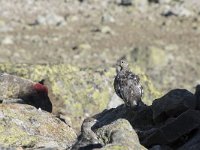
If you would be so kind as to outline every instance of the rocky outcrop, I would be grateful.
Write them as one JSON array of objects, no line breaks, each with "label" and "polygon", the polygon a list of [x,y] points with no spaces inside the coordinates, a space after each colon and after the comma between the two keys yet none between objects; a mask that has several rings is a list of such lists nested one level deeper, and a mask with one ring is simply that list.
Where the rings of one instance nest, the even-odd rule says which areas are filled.
[{"label": "rocky outcrop", "polygon": [[[143,130],[139,130],[138,134],[141,142],[145,147],[155,149],[155,145],[159,145],[161,150],[163,146],[169,149],[182,149],[184,150],[198,148],[199,135],[200,119],[199,121],[200,112],[197,108],[198,101],[197,96],[197,91],[195,95],[188,91],[184,89],[176,89],[171,91],[162,97],[154,101],[151,107],[152,111],[152,120],[153,120],[151,128]],[[194,143],[194,147],[190,146]]]},{"label": "rocky outcrop", "polygon": [[158,99],[154,100],[153,105],[152,103],[153,119],[155,123],[165,120],[166,120],[171,117],[175,117],[179,115],[189,109],[195,109],[196,105],[196,99],[194,95],[190,92],[184,89],[177,89],[171,91],[162,97]]},{"label": "rocky outcrop", "polygon": [[193,150],[199,148],[200,134],[200,111],[196,108],[197,104],[199,92],[197,88],[195,95],[188,91],[184,89],[176,89],[171,91],[162,97],[154,101],[151,106],[142,106],[137,110],[132,110],[128,109],[123,105],[112,109],[106,110],[94,116],[98,121],[92,128],[98,137],[99,141],[104,144],[102,149],[113,149],[117,148],[134,149],[145,149],[145,147],[152,150],[164,150],[162,149],[170,150],[174,149],[187,150]]},{"label": "rocky outcrop", "polygon": [[47,112],[37,109],[34,107],[29,105],[13,104],[0,104],[0,145],[7,147],[16,147],[36,149],[43,148],[65,149],[71,146],[76,139],[76,135],[73,129],[63,122],[51,114]]},{"label": "rocky outcrop", "polygon": [[115,109],[108,110],[96,116],[99,121],[94,127],[96,129],[94,129],[96,133],[100,139],[104,144],[105,145],[102,149],[110,150],[113,149],[131,149],[133,150],[142,149],[140,150],[145,149],[140,143],[138,137],[136,133],[127,119],[124,118],[126,113],[126,109],[125,109],[124,105],[122,105]]},{"label": "rocky outcrop", "polygon": [[[86,140],[78,141],[82,138],[77,138],[77,137],[73,129],[59,119],[49,113],[35,108],[43,108],[32,105],[36,107],[29,106],[31,104],[26,102],[33,99],[24,99],[22,95],[34,90],[33,94],[38,94],[38,90],[48,92],[44,85],[41,83],[36,83],[29,80],[6,74],[1,74],[1,100],[4,104],[0,104],[0,144],[4,147],[17,147],[37,149],[41,147],[47,148],[70,149],[77,143],[82,143],[80,144],[76,144],[75,149],[79,149],[78,145],[82,145],[84,148],[91,149],[95,148],[108,149],[145,149],[147,148],[152,150],[157,149],[173,149],[188,150],[199,149],[200,125],[199,96],[200,94],[199,85],[197,85],[195,94],[192,93],[185,89],[175,89],[170,91],[160,98],[156,99],[151,106],[143,105],[134,110],[127,107],[123,104],[115,108],[111,108],[93,116],[94,120],[96,120],[92,127],[87,128],[88,134],[92,133],[96,140]],[[23,102],[23,104],[9,104],[9,101],[19,102],[17,103]],[[38,98],[41,98],[39,93]]]}]

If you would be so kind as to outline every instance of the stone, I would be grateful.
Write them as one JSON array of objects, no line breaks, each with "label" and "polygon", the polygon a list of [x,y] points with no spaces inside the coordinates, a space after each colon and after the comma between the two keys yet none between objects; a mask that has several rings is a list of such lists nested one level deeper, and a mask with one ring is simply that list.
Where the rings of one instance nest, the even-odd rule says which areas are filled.
[{"label": "stone", "polygon": [[104,13],[102,16],[101,21],[104,23],[114,23],[115,21],[114,17],[108,14]]},{"label": "stone", "polygon": [[145,13],[147,11],[149,4],[148,0],[134,0],[133,3],[134,6],[140,10],[140,11]]},{"label": "stone", "polygon": [[150,129],[154,126],[153,117],[153,113],[151,107],[147,106],[144,106],[134,113],[134,115],[128,118],[130,122],[134,128],[134,129],[139,130],[146,130]]},{"label": "stone", "polygon": [[102,112],[93,116],[94,117],[99,121],[93,126],[93,130],[96,134],[99,140],[104,144],[103,149],[105,149],[110,150],[115,148],[122,149],[145,149],[139,142],[139,140],[135,130],[134,130],[132,126],[129,122],[128,119],[130,119],[135,114],[131,112],[133,111],[127,112],[125,105],[121,105],[116,108],[108,109],[110,110],[105,110]]},{"label": "stone", "polygon": [[165,124],[159,128],[155,129],[152,133],[147,136],[141,142],[144,146],[149,147],[150,147],[156,144],[162,145],[163,144],[170,144],[174,142],[179,139],[185,135],[189,134],[192,131],[199,128],[200,122],[200,112],[196,110],[192,110],[190,109],[183,113],[175,119]]},{"label": "stone", "polygon": [[1,42],[2,45],[9,45],[14,44],[13,37],[8,36],[4,38]]},{"label": "stone", "polygon": [[154,101],[151,107],[152,107],[153,115],[153,119],[155,123],[158,123],[163,121],[170,117],[175,117],[179,115],[189,109],[195,109],[196,107],[196,100],[194,95],[190,92],[184,89],[175,89],[173,90],[172,90],[162,97],[158,99],[154,100]]},{"label": "stone", "polygon": [[92,48],[90,44],[86,43],[81,43],[83,44],[78,45],[78,48],[84,50],[90,50]]},{"label": "stone", "polygon": [[162,4],[168,4],[172,2],[172,0],[159,0],[159,3]]},{"label": "stone", "polygon": [[197,105],[196,108],[198,110],[200,110],[200,84],[196,86],[195,96]]},{"label": "stone", "polygon": [[102,26],[100,30],[102,33],[107,34],[114,34],[114,31],[108,26]]},{"label": "stone", "polygon": [[121,0],[120,5],[127,6],[133,5],[132,4],[132,0]]},{"label": "stone", "polygon": [[180,147],[179,146],[178,150],[196,150],[200,149],[200,131],[199,128],[196,132],[195,130],[195,133],[193,133],[192,137],[185,143]]},{"label": "stone", "polygon": [[35,108],[40,108],[49,112],[52,112],[52,104],[48,96],[48,91],[47,87],[39,83],[37,83],[27,79],[21,78],[17,76],[6,74],[5,73],[0,75],[0,101],[3,103],[20,103],[27,104],[37,107]]},{"label": "stone", "polygon": [[182,6],[176,5],[173,7],[172,7],[168,5],[167,6],[166,5],[164,9],[161,14],[161,15],[167,17],[174,16],[185,17],[189,17],[194,16],[194,12],[193,12],[190,10],[189,10]]},{"label": "stone", "polygon": [[140,149],[142,150],[145,149],[142,145],[140,145],[138,137],[136,133],[128,121],[124,119],[118,119],[113,122],[109,124],[105,124],[105,125],[101,127],[96,129],[96,134],[97,134],[99,138],[103,140],[105,144],[104,149],[112,149],[116,147],[123,147],[129,149],[135,150]]},{"label": "stone", "polygon": [[57,26],[66,24],[65,23],[65,21],[64,17],[61,16],[54,13],[50,13],[50,14],[43,15],[39,15],[35,21],[35,23],[33,24],[38,25],[52,25]]},{"label": "stone", "polygon": [[44,111],[40,111],[34,107],[29,105],[15,104],[0,104],[0,141],[0,145],[4,145],[7,147],[24,147],[32,149],[38,149],[42,147],[45,148],[52,148],[65,149],[69,147],[73,144],[77,137],[75,131],[70,127],[66,124],[53,115],[49,113]]},{"label": "stone", "polygon": [[156,145],[149,149],[150,150],[171,150],[173,149],[168,146],[164,145]]}]

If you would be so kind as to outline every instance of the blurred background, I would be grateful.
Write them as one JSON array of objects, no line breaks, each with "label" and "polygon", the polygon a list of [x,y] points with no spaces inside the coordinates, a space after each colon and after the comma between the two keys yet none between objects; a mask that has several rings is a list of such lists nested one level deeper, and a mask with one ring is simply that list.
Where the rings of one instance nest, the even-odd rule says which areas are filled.
[{"label": "blurred background", "polygon": [[115,107],[123,102],[116,95],[113,89],[113,82],[115,75],[115,62],[121,58],[126,58],[130,65],[131,70],[139,75],[144,88],[145,95],[143,99],[146,104],[151,104],[154,99],[158,98],[170,90],[176,88],[185,88],[193,92],[196,84],[200,82],[200,58],[200,1],[196,0],[88,0],[0,0],[0,72],[6,72],[37,81],[44,79],[50,91],[49,96],[54,106],[54,114],[62,116],[69,124],[78,129],[80,125],[78,122],[86,117],[99,112],[107,108]]}]

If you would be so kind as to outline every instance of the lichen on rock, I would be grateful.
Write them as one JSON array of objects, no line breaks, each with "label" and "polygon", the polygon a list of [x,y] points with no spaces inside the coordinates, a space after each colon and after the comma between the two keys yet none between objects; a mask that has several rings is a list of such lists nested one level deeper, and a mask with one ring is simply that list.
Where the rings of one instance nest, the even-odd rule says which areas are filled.
[{"label": "lichen on rock", "polygon": [[[57,147],[63,149],[71,146],[76,139],[76,135],[73,129],[51,114],[37,109],[32,106],[28,105],[14,104],[0,104],[0,145],[17,147],[32,148],[46,147],[48,148]],[[47,146],[46,143],[54,143],[54,144]]]},{"label": "lichen on rock", "polygon": [[[60,113],[68,116],[71,120],[73,125],[76,129],[80,128],[80,124],[78,122],[88,116],[101,111],[107,107],[110,100],[114,92],[113,87],[113,83],[114,77],[116,73],[114,68],[98,68],[94,69],[84,68],[79,68],[75,66],[65,64],[49,65],[36,65],[14,64],[0,64],[0,71],[9,73],[17,75],[35,81],[39,81],[42,79],[46,79],[49,90],[49,96],[51,101],[53,105],[53,112],[56,114]],[[143,100],[146,104],[150,104],[153,102],[149,100],[159,97],[160,93],[153,85],[152,83],[142,70],[142,69],[137,66],[131,66],[132,71],[139,75],[141,77],[141,81],[144,87],[145,93]]]}]

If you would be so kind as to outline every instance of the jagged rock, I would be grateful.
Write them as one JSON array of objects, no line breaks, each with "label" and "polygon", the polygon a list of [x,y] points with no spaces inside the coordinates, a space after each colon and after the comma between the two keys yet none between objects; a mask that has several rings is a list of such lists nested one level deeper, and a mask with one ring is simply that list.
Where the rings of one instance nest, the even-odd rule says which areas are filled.
[{"label": "jagged rock", "polygon": [[150,150],[171,150],[173,149],[168,146],[164,145],[156,145],[149,149]]},{"label": "jagged rock", "polygon": [[179,148],[177,149],[180,150],[196,150],[200,149],[200,133],[199,128],[188,141],[183,145]]},{"label": "jagged rock", "polygon": [[132,0],[121,0],[117,2],[119,3],[118,4],[125,6],[129,6],[132,5]]},{"label": "jagged rock", "polygon": [[52,148],[65,149],[71,146],[77,137],[73,129],[63,122],[51,114],[45,111],[39,110],[34,107],[29,105],[13,104],[0,104],[0,145],[6,146],[30,148],[34,149],[38,148]]},{"label": "jagged rock", "polygon": [[[128,120],[124,119],[127,117],[127,111],[125,105],[121,105],[116,108],[110,109],[111,110],[106,110],[99,114],[98,114],[95,116],[98,121],[93,128],[98,137],[105,145],[103,148],[104,149],[122,148],[125,149],[145,149],[144,147],[140,145],[137,134],[136,133],[132,127]],[[129,117],[132,115],[131,113]]]},{"label": "jagged rock", "polygon": [[194,95],[190,92],[184,89],[174,89],[176,90],[172,90],[161,98],[155,100],[152,105],[153,115],[153,119],[155,123],[158,123],[163,121],[170,117],[175,117],[182,113],[183,112],[189,109],[195,109],[196,105],[196,100]]},{"label": "jagged rock", "polygon": [[197,85],[196,88],[195,95],[197,105],[196,103],[196,109],[200,110],[200,85]]},{"label": "jagged rock", "polygon": [[200,112],[195,110],[189,110],[183,113],[175,119],[174,119],[157,129],[153,130],[151,134],[146,136],[144,140],[141,141],[141,142],[144,146],[148,147],[159,144],[170,144],[174,142],[179,139],[180,141],[181,139],[181,137],[186,135],[188,134],[195,129],[196,129],[199,127],[200,123]]},{"label": "jagged rock", "polygon": [[151,107],[147,106],[143,106],[145,107],[140,108],[140,110],[136,111],[134,115],[130,115],[130,117],[128,118],[134,128],[134,129],[139,130],[146,130],[150,129],[154,126],[153,117],[153,113]]},{"label": "jagged rock", "polygon": [[37,107],[35,108],[40,108],[47,111],[51,112],[52,110],[52,104],[48,96],[48,89],[43,85],[39,83],[31,82],[33,81],[29,80],[12,75],[6,74],[1,74],[0,77],[0,102],[5,103],[23,103],[31,105]]}]

